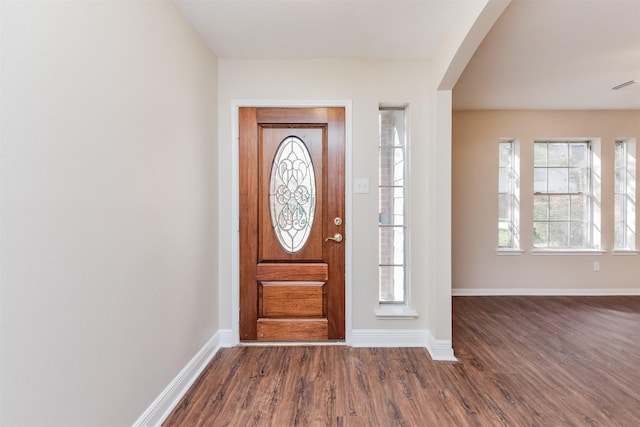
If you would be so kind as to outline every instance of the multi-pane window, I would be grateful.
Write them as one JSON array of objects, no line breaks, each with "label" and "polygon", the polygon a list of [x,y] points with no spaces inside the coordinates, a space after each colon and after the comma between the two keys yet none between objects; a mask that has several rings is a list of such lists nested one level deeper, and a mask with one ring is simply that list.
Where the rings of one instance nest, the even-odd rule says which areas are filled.
[{"label": "multi-pane window", "polygon": [[534,210],[533,214],[534,246],[542,248],[588,248],[592,247],[591,230],[591,211],[592,197],[591,174],[591,147],[589,141],[535,141],[534,146]]},{"label": "multi-pane window", "polygon": [[499,141],[499,150],[498,209],[498,248],[519,249],[519,156],[516,151],[518,147],[516,141],[511,140]]},{"label": "multi-pane window", "polygon": [[615,225],[614,242],[614,247],[617,249],[635,250],[635,242],[636,238],[635,233],[635,213],[636,193],[635,189],[636,179],[636,170],[635,141],[625,140],[620,140],[615,142],[615,188],[614,195],[615,199],[614,216]]},{"label": "multi-pane window", "polygon": [[378,189],[379,199],[379,303],[406,303],[405,278],[405,231],[406,227],[405,210],[406,135],[406,117],[404,108],[379,108],[379,185]]}]

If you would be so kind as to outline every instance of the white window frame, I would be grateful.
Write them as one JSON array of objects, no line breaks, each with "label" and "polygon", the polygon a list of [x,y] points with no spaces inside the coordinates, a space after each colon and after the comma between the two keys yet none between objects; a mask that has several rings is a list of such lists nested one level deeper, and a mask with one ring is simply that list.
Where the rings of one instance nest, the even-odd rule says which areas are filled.
[{"label": "white window frame", "polygon": [[[620,138],[615,140],[614,161],[614,199],[621,198],[623,202],[623,207],[621,211],[616,210],[614,204],[614,253],[621,253],[627,252],[632,253],[637,253],[636,239],[636,141],[632,138]],[[616,224],[621,223],[624,231],[620,240],[616,231]],[[621,150],[617,149],[621,146]]]},{"label": "white window frame", "polygon": [[[588,143],[589,147],[589,189],[588,194],[589,202],[587,208],[588,221],[587,222],[588,232],[587,242],[582,246],[551,247],[547,246],[535,246],[535,239],[532,254],[580,254],[584,253],[599,254],[606,252],[601,249],[601,143],[599,138],[580,137],[578,138],[536,138],[534,141],[534,150],[536,143]],[[534,195],[539,194],[549,194],[542,192],[537,194],[534,190]]]},{"label": "white window frame", "polygon": [[[404,112],[404,126],[405,124],[403,155],[404,167],[403,185],[404,215],[402,227],[404,239],[403,245],[404,249],[404,257],[402,266],[404,274],[404,301],[382,301],[378,297],[378,308],[375,312],[377,318],[384,319],[401,319],[414,318],[418,317],[417,312],[410,307],[411,296],[410,287],[410,272],[408,267],[410,256],[409,249],[410,245],[409,238],[409,226],[410,222],[409,213],[409,201],[407,197],[409,193],[410,159],[410,110],[408,104],[400,105],[389,105],[379,104],[378,117],[380,117],[380,112],[384,110],[400,110]],[[380,192],[381,188],[388,188],[378,181],[378,197],[380,197]],[[378,286],[378,295],[380,292],[380,287],[381,283],[379,281]],[[382,226],[379,220],[378,229]],[[383,265],[379,263],[378,270]],[[380,138],[377,145],[380,147]],[[378,169],[381,166],[379,160]]]},{"label": "white window frame", "polygon": [[[519,254],[523,252],[520,248],[520,144],[518,140],[513,138],[500,138],[498,145],[498,197],[506,196],[510,199],[509,210],[509,216],[506,231],[509,237],[509,241],[508,245],[500,245],[501,223],[506,221],[501,221],[500,214],[500,199],[498,202],[498,247],[496,251],[498,255],[507,254]],[[503,167],[500,162],[500,148],[504,145],[508,145],[510,149],[510,155],[509,164],[506,168],[507,183],[506,184],[506,191],[501,191],[500,178],[500,173]]]}]

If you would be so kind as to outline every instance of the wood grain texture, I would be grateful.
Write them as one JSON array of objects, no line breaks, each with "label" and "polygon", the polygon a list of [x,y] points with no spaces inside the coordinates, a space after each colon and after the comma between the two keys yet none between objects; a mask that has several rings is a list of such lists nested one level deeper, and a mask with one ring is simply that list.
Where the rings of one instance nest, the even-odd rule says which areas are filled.
[{"label": "wood grain texture", "polygon": [[[346,145],[345,108],[332,108],[327,111],[328,132],[327,153],[325,157],[327,176],[332,177],[327,182],[325,186],[327,205],[327,213],[324,218],[326,234],[332,236],[336,233],[341,233],[345,239],[349,239],[345,232],[346,227],[345,208],[345,149]],[[332,241],[325,241],[325,259],[330,267],[326,291],[328,308],[327,314],[330,339],[345,340],[345,242],[339,243]],[[333,222],[337,216],[343,219],[342,225],[338,226]]]},{"label": "wood grain texture", "polygon": [[259,123],[272,124],[287,124],[291,123],[292,110],[295,112],[296,120],[297,123],[313,124],[327,124],[329,112],[335,108],[312,107],[310,108],[291,108],[287,107],[283,108],[273,107],[269,108],[261,108],[257,109],[257,120]]},{"label": "wood grain texture", "polygon": [[326,281],[328,278],[328,265],[325,263],[259,263],[257,267],[256,277],[258,281],[302,281],[306,280],[311,281]]},{"label": "wood grain texture", "polygon": [[[336,225],[333,218],[339,217],[345,220],[345,107],[300,108],[239,108],[240,202],[240,341],[256,341],[260,309],[265,303],[259,300],[262,295],[259,282],[270,281],[324,281],[322,311],[326,319],[328,332],[325,339],[345,340],[345,243],[325,241],[325,236],[332,236],[338,233],[344,234],[344,224]],[[309,238],[299,251],[292,253],[282,248],[273,229],[269,204],[270,178],[273,161],[281,142],[290,136],[294,136],[302,140],[308,149],[315,173],[316,195],[316,206],[314,224],[309,231]],[[283,336],[282,340],[296,340],[301,335],[297,333],[292,337]],[[303,304],[303,300],[292,300],[291,304]],[[293,187],[297,183],[289,179],[288,185]]]},{"label": "wood grain texture", "polygon": [[258,207],[256,201],[258,197],[258,128],[255,108],[239,108],[239,115],[239,145],[239,170],[243,172],[239,174],[239,187],[240,191],[239,204],[239,211],[243,213],[239,218],[240,238],[239,242],[240,268],[239,273],[240,291],[239,302],[240,300],[239,326],[241,340],[255,340],[257,336],[256,322],[258,306],[258,288],[255,278],[258,253],[258,243],[255,237],[258,232]]},{"label": "wood grain texture", "polygon": [[324,316],[324,282],[261,282],[261,290],[259,316],[262,318],[281,318],[320,317]]},{"label": "wood grain texture", "polygon": [[640,297],[454,297],[453,301],[454,347],[459,362],[432,362],[426,350],[418,348],[353,348],[344,346],[296,347],[234,347],[220,350],[163,425],[170,426],[423,426],[449,427],[484,426],[571,426],[636,427],[640,417]]},{"label": "wood grain texture", "polygon": [[257,332],[258,340],[267,341],[320,341],[328,339],[327,328],[327,319],[313,319],[305,318],[303,319],[259,319],[257,323]]},{"label": "wood grain texture", "polygon": [[[325,142],[326,125],[313,128],[301,124],[299,128],[286,127],[282,128],[264,126],[260,126],[260,143],[259,211],[258,227],[260,235],[258,262],[281,261],[323,260],[323,246],[324,240],[322,219],[325,213],[324,184],[323,154]],[[293,254],[283,249],[273,229],[269,198],[271,171],[275,155],[281,143],[290,136],[295,136],[301,139],[309,151],[314,170],[314,180],[316,189],[315,200],[314,218],[308,239],[302,248]]]}]

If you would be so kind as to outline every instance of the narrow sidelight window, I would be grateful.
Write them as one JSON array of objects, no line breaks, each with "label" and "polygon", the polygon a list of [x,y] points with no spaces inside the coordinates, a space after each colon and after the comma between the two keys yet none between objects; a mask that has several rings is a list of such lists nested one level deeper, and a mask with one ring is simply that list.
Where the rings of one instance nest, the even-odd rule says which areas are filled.
[{"label": "narrow sidelight window", "polygon": [[404,107],[392,108],[380,107],[379,112],[379,184],[378,188],[379,202],[379,303],[406,303],[406,250],[405,234],[406,226],[406,200],[405,196],[406,180],[406,111]]},{"label": "narrow sidelight window", "polygon": [[519,196],[520,188],[518,143],[513,140],[504,140],[499,142],[499,150],[498,161],[499,165],[498,178],[498,247],[508,249],[519,249]]},{"label": "narrow sidelight window", "polygon": [[617,140],[615,144],[615,200],[614,215],[615,227],[614,248],[621,250],[635,250],[636,246],[635,242],[636,240],[635,226],[636,222],[636,190],[635,186],[636,182],[636,152],[634,140]]}]

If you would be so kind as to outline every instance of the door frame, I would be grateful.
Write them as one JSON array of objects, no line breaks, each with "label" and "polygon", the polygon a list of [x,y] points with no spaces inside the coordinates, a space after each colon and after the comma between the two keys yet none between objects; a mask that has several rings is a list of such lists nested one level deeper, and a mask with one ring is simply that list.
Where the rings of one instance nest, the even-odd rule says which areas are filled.
[{"label": "door frame", "polygon": [[[239,311],[240,303],[239,268],[239,137],[239,107],[279,107],[283,108],[318,107],[341,107],[345,109],[345,229],[345,345],[351,345],[352,339],[352,201],[352,101],[348,100],[232,100],[231,104],[232,158],[232,223],[233,229],[231,246],[232,254],[232,278],[231,289],[232,293],[231,310],[231,328],[230,346],[236,346],[240,344],[239,333]],[[318,344],[327,345],[334,345],[342,343],[329,342]],[[312,345],[315,343],[305,343],[305,345]],[[266,343],[257,343],[262,346]],[[225,303],[219,300],[219,304]],[[281,345],[286,343],[277,343]]]}]

